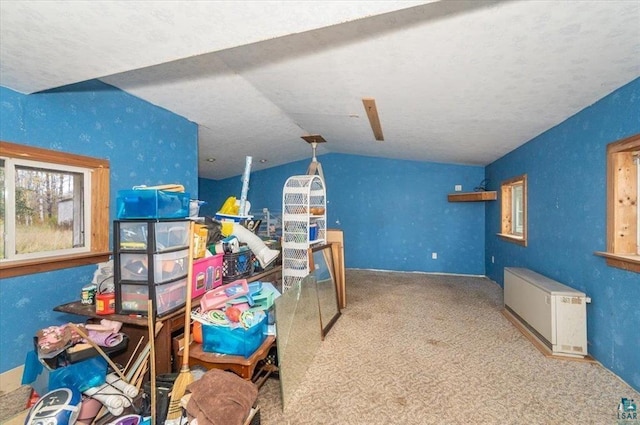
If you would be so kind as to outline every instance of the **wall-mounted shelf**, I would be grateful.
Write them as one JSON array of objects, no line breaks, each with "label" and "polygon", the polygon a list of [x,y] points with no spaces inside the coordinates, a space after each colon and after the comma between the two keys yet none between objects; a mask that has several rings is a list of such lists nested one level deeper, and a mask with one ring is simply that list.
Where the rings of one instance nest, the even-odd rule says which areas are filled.
[{"label": "wall-mounted shelf", "polygon": [[497,199],[497,191],[480,191],[478,192],[471,192],[448,194],[448,202],[470,202],[491,201]]}]

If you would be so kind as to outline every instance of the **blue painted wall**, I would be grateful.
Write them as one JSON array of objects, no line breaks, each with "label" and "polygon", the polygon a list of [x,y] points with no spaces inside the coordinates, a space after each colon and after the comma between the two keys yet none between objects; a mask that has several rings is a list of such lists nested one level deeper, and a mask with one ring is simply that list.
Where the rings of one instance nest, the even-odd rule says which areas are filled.
[{"label": "blue painted wall", "polygon": [[[484,179],[484,168],[480,167],[396,160],[339,154],[327,154],[319,157],[326,178],[328,227],[344,230],[346,267],[409,271],[440,272],[484,275],[484,203],[449,203],[446,196],[460,183],[465,190],[471,190]],[[309,161],[299,161],[251,174],[248,198],[254,212],[266,207],[273,211],[282,212],[282,190],[287,178],[293,175],[305,174]],[[200,199],[210,202],[214,214],[228,196],[240,196],[242,183],[240,176],[214,182],[200,179]],[[431,259],[431,252],[437,252],[438,260]]]},{"label": "blue painted wall", "polygon": [[[616,91],[488,166],[485,174],[497,190],[501,181],[525,173],[528,177],[528,247],[522,247],[502,240],[496,236],[500,229],[500,202],[486,203],[486,269],[488,277],[503,285],[503,267],[526,267],[584,292],[593,299],[587,309],[589,353],[635,388],[640,390],[640,275],[607,266],[603,258],[595,256],[593,252],[606,250],[606,148],[607,144],[640,132],[640,78]],[[495,256],[495,265],[491,261],[491,256]]]},{"label": "blue painted wall", "polygon": [[[640,390],[640,287],[638,275],[609,267],[592,252],[605,249],[605,147],[609,143],[640,131],[640,80],[636,80],[485,168],[383,159],[329,153],[320,157],[327,181],[329,227],[345,230],[346,267],[415,271],[485,274],[502,285],[504,266],[525,266],[586,292],[594,300],[588,308],[588,334],[590,354],[636,388]],[[0,87],[0,139],[111,159],[111,201],[114,206],[116,190],[138,184],[183,183],[194,196],[209,202],[200,212],[213,215],[229,195],[240,196],[241,176],[219,181],[202,179],[196,184],[197,156],[197,125],[99,82],[90,82],[43,94],[25,96]],[[5,280],[0,284],[0,372],[22,363],[36,329],[77,318],[52,312],[55,305],[77,299],[79,288],[90,279],[95,267],[89,266]],[[500,220],[499,202],[475,203],[447,203],[446,196],[457,183],[469,191],[487,176],[491,189],[497,189],[500,181],[527,172],[529,181],[529,246],[525,248],[497,239]],[[251,174],[249,197],[254,212],[264,207],[281,212],[282,188],[288,176],[305,173],[309,161],[300,161]],[[439,260],[430,259],[433,251],[438,252]]]},{"label": "blue painted wall", "polygon": [[[197,125],[179,116],[98,81],[92,81],[27,96],[0,86],[0,140],[90,156],[110,159],[111,215],[114,219],[117,191],[141,184],[181,183],[197,198]],[[57,305],[79,299],[81,287],[91,281],[96,266],[85,266],[7,279],[0,281],[0,373],[23,363],[27,351],[33,348],[33,337],[38,329],[71,321],[82,321],[81,317],[57,313],[51,310]]]}]

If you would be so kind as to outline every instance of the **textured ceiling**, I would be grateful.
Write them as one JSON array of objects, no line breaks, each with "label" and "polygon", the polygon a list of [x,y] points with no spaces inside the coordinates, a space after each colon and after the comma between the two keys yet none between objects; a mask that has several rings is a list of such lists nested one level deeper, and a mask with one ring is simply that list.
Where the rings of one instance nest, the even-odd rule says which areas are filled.
[{"label": "textured ceiling", "polygon": [[[640,75],[640,1],[486,1],[285,2],[8,2],[0,2],[0,85],[27,93],[97,78],[199,123],[200,176],[217,179],[242,174],[246,155],[252,155],[255,170],[311,157],[311,148],[299,136],[320,133],[327,141],[317,152],[338,152],[403,159],[486,165]],[[362,97],[375,97],[385,138],[383,142],[375,141],[361,101]]]}]

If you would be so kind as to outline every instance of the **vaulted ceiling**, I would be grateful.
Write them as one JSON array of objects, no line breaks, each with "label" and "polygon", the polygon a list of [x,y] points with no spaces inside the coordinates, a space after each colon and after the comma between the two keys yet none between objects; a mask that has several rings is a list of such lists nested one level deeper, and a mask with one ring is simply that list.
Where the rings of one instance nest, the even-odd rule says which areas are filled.
[{"label": "vaulted ceiling", "polygon": [[[620,87],[640,76],[640,1],[248,1],[1,1],[0,6],[0,85],[26,94],[97,78],[199,124],[199,176],[216,179],[242,174],[246,156],[253,156],[253,171],[311,157],[311,147],[300,137],[320,133],[328,142],[319,146],[318,153],[335,152],[400,159],[486,165]],[[361,99],[375,98],[385,141],[376,141]]]}]

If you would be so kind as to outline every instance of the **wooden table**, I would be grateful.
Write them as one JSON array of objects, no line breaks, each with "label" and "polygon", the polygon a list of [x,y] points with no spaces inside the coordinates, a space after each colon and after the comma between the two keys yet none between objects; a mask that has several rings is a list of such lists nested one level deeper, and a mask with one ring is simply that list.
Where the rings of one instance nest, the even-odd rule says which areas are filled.
[{"label": "wooden table", "polygon": [[[269,335],[256,351],[249,357],[221,354],[209,352],[203,352],[201,343],[193,342],[189,348],[189,367],[197,365],[205,367],[207,369],[219,369],[233,372],[246,380],[251,380],[258,362],[266,358],[271,348],[275,343],[275,336]],[[178,352],[177,356],[181,358],[183,351]]]},{"label": "wooden table", "polygon": [[[94,305],[81,304],[80,300],[56,306],[54,311],[84,316],[94,320],[106,319],[123,323],[121,331],[129,336],[129,344],[126,351],[113,357],[114,361],[124,365],[131,357],[140,338],[145,337],[145,344],[148,338],[147,318],[143,317],[136,317],[121,314],[101,315],[96,314]],[[156,337],[155,347],[156,355],[156,374],[172,373],[172,335],[183,333],[185,317],[185,307],[167,315],[156,319],[157,323],[161,322],[163,325]],[[255,274],[248,278],[248,282],[258,281],[273,282],[276,288],[280,288],[282,276],[281,266],[275,266],[260,273]],[[193,300],[194,305],[198,305],[200,297]]]}]

